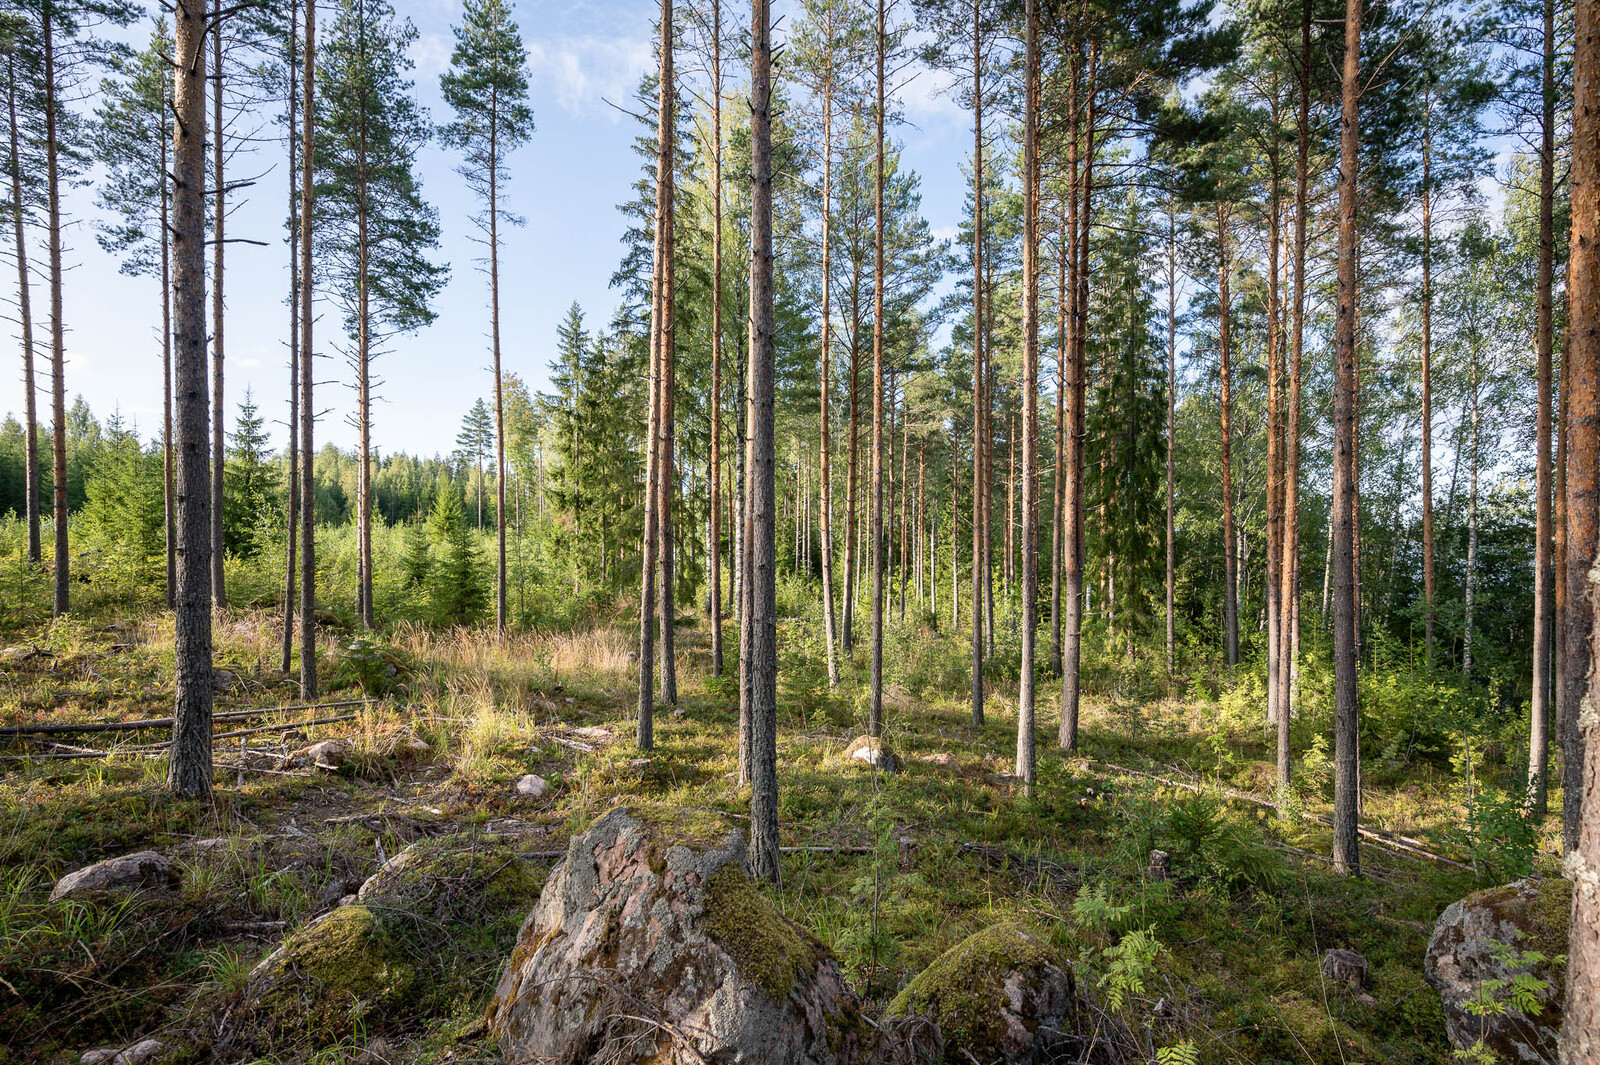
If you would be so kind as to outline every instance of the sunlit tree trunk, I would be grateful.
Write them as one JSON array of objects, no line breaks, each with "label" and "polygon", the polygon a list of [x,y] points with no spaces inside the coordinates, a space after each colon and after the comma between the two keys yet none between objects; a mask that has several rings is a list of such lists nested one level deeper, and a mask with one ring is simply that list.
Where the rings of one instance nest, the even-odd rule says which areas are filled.
[{"label": "sunlit tree trunk", "polygon": [[1359,768],[1359,714],[1357,691],[1355,552],[1355,395],[1357,368],[1355,321],[1356,283],[1356,219],[1359,136],[1358,113],[1362,0],[1347,0],[1342,80],[1341,146],[1338,197],[1337,304],[1335,331],[1334,444],[1332,479],[1332,610],[1334,627],[1335,775],[1333,862],[1336,872],[1353,877],[1361,873],[1358,844]]},{"label": "sunlit tree trunk", "polygon": [[1217,236],[1219,253],[1218,268],[1218,290],[1219,312],[1218,331],[1220,386],[1220,451],[1225,585],[1223,611],[1224,634],[1227,665],[1231,668],[1238,664],[1239,650],[1238,619],[1238,539],[1236,529],[1232,471],[1232,458],[1231,287],[1230,209],[1226,200],[1219,198],[1216,207]]},{"label": "sunlit tree trunk", "polygon": [[289,392],[288,443],[285,449],[288,467],[286,540],[285,551],[286,563],[280,658],[280,671],[286,675],[290,670],[293,658],[298,524],[300,513],[299,477],[300,471],[299,453],[294,441],[299,419],[300,327],[300,281],[301,267],[298,242],[297,184],[299,164],[296,135],[299,46],[299,0],[291,0],[288,17],[289,38],[287,44],[286,81],[289,242],[290,260]]},{"label": "sunlit tree trunk", "polygon": [[174,58],[173,289],[177,426],[178,599],[175,617],[174,723],[166,785],[179,796],[206,800],[211,795],[213,678],[211,616],[211,497],[208,458],[209,421],[206,352],[205,283],[205,105],[204,0],[176,0]]},{"label": "sunlit tree trunk", "polygon": [[886,0],[877,0],[877,57],[875,122],[874,235],[873,390],[871,539],[872,561],[871,648],[870,691],[868,734],[875,737],[882,733],[884,594],[885,590],[884,503],[884,360],[885,250],[884,173],[886,162],[885,124],[886,52]]},{"label": "sunlit tree trunk", "polygon": [[750,622],[751,754],[751,868],[756,878],[776,883],[779,879],[777,754],[776,749],[776,641],[774,483],[774,441],[775,337],[772,238],[771,98],[771,43],[767,0],[752,0],[751,98],[750,318],[749,351],[751,469],[748,494],[752,520]]},{"label": "sunlit tree trunk", "polygon": [[1544,0],[1543,9],[1542,99],[1540,164],[1538,295],[1537,323],[1536,510],[1535,591],[1533,638],[1533,674],[1531,695],[1528,775],[1530,811],[1537,817],[1546,811],[1552,676],[1553,634],[1555,629],[1551,470],[1552,431],[1554,202],[1555,50],[1555,0]]},{"label": "sunlit tree trunk", "polygon": [[302,61],[303,94],[301,102],[300,197],[300,381],[299,438],[301,474],[300,669],[302,700],[317,698],[315,586],[314,437],[314,263],[312,256],[314,225],[315,14],[317,5],[309,0],[305,5],[304,47]]},{"label": "sunlit tree trunk", "polygon": [[983,667],[984,647],[983,630],[984,610],[983,581],[985,550],[983,492],[983,451],[982,447],[984,388],[983,268],[984,198],[983,175],[983,66],[981,8],[979,0],[973,0],[973,103],[974,125],[973,180],[973,284],[972,337],[973,359],[972,461],[971,668],[971,712],[973,724],[981,726],[984,722],[985,702]]},{"label": "sunlit tree trunk", "polygon": [[1037,33],[1037,0],[1025,0],[1025,107],[1023,141],[1024,225],[1022,260],[1023,379],[1022,384],[1021,464],[1022,602],[1021,653],[1016,769],[1025,795],[1032,795],[1036,779],[1035,725],[1035,670],[1038,582],[1037,538],[1038,484],[1037,457],[1038,415],[1038,236],[1039,186],[1037,137],[1040,87]]},{"label": "sunlit tree trunk", "polygon": [[224,384],[225,347],[224,342],[224,288],[226,200],[223,83],[223,0],[213,0],[212,22],[208,29],[212,51],[212,115],[213,188],[214,208],[212,238],[212,368],[211,397],[212,587],[213,603],[219,610],[227,607],[224,564],[224,497],[226,446],[226,418]]},{"label": "sunlit tree trunk", "polygon": [[[17,49],[14,43],[7,53],[7,87],[10,143],[8,160],[11,183],[11,209],[18,280],[18,317],[22,350],[24,405],[24,442],[25,511],[28,561],[36,565],[42,560],[38,442],[38,421],[29,269],[26,251],[25,226],[16,88]],[[171,542],[171,458],[170,349],[164,346],[164,378],[166,385],[164,448],[167,477],[168,605],[172,606],[173,584]],[[166,218],[163,212],[163,251],[165,255]],[[162,298],[166,298],[165,277]]]},{"label": "sunlit tree trunk", "polygon": [[[722,122],[721,99],[722,89],[720,0],[712,0],[712,209],[713,213],[712,270],[712,371],[710,406],[710,457],[708,465],[710,537],[708,571],[710,581],[711,673],[720,678],[723,670],[721,481],[722,393]],[[824,237],[824,256],[827,252],[827,241]]]},{"label": "sunlit tree trunk", "polygon": [[53,616],[65,615],[70,609],[70,578],[66,450],[65,355],[64,349],[62,235],[57,108],[57,85],[53,0],[45,0],[41,20],[44,68],[44,100],[46,135],[48,254],[51,314],[53,523],[54,549],[53,574]]}]

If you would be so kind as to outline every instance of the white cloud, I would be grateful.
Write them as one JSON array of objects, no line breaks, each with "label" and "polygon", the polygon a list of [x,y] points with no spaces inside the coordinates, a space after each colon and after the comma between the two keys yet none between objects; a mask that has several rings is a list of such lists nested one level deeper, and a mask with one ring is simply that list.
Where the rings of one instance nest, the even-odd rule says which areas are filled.
[{"label": "white cloud", "polygon": [[605,101],[624,106],[642,74],[652,63],[651,41],[646,37],[562,36],[530,41],[527,47],[535,93],[553,97],[562,109],[577,117],[607,116],[613,123],[623,116]]},{"label": "white cloud", "polygon": [[912,124],[925,128],[970,122],[970,115],[962,106],[957,92],[951,91],[956,77],[955,72],[929,68],[920,64],[906,72],[912,76],[899,89],[897,94],[902,104],[906,117]]},{"label": "white cloud", "polygon": [[454,45],[453,40],[445,35],[434,33],[421,33],[413,43],[408,54],[415,64],[418,80],[431,83],[437,81],[439,76],[448,68]]}]

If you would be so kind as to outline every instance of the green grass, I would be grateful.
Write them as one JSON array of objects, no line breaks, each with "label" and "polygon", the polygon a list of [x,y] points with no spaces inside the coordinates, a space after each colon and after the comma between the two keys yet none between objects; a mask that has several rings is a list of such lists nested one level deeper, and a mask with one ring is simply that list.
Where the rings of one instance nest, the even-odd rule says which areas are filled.
[{"label": "green grass", "polygon": [[[1039,784],[1030,800],[1010,780],[1016,688],[1001,657],[984,726],[969,720],[966,642],[916,625],[890,626],[885,731],[905,770],[888,776],[840,757],[865,724],[865,662],[845,662],[840,687],[829,691],[812,605],[795,603],[781,624],[779,752],[782,844],[813,849],[786,854],[774,904],[836,953],[872,1017],[944,950],[1003,919],[1074,932],[1073,901],[1088,888],[1118,913],[1082,960],[1081,980],[1103,979],[1120,936],[1149,927],[1163,951],[1151,977],[1118,1013],[1135,1032],[1150,1025],[1156,1046],[1193,1040],[1205,1062],[1447,1062],[1440,1000],[1421,980],[1422,951],[1439,910],[1490,876],[1364,846],[1368,879],[1339,880],[1324,860],[1329,833],[1314,822],[1116,772],[1114,764],[1269,796],[1272,758],[1249,691],[1209,682],[1169,687],[1146,664],[1094,665],[1099,682],[1085,710],[1082,750],[1067,755],[1054,749],[1054,682],[1041,683]],[[324,633],[325,698],[381,697],[355,721],[306,730],[305,741],[339,735],[355,743],[353,765],[336,774],[285,776],[218,769],[216,805],[205,809],[162,793],[163,760],[133,753],[106,760],[5,762],[0,784],[0,1057],[38,1058],[160,1031],[190,1031],[201,1012],[237,993],[246,971],[277,939],[229,933],[229,922],[283,920],[291,931],[323,909],[327,885],[370,875],[381,859],[423,835],[514,825],[534,850],[554,850],[610,806],[638,801],[727,813],[736,826],[749,798],[736,784],[737,693],[728,678],[711,678],[704,622],[680,628],[680,714],[657,712],[653,752],[633,749],[631,621],[624,615],[592,632],[516,636],[503,643],[482,632],[435,633],[405,625],[352,652],[348,633]],[[0,716],[5,722],[162,716],[171,704],[170,618],[132,610],[11,632],[9,642],[49,646],[56,654],[0,669]],[[476,1027],[517,923],[460,918],[460,968],[401,1025],[356,1040],[384,1038],[410,1059],[429,1060],[481,1037]],[[1372,760],[1363,816],[1463,860],[1473,853],[1457,776],[1437,760]],[[186,877],[178,893],[61,906],[44,901],[55,878],[73,867],[148,846],[179,858]],[[276,623],[268,612],[237,610],[218,621],[218,660],[245,679],[218,707],[298,703],[294,683],[275,672]],[[1358,950],[1372,962],[1371,1005],[1321,984],[1317,961],[1332,946]],[[1297,765],[1296,810],[1323,812],[1332,787],[1315,753]],[[611,728],[616,741],[588,754],[558,742],[585,724]],[[1312,751],[1324,700],[1309,690],[1294,749]],[[1151,847],[1173,854],[1174,882],[1147,883],[1144,872]],[[511,782],[534,771],[552,785],[540,800],[516,799]],[[391,749],[402,726],[431,746],[418,756]],[[298,1048],[337,1061],[355,1045]],[[156,734],[114,734],[120,745],[161,740]],[[200,851],[194,839],[224,838]]]}]

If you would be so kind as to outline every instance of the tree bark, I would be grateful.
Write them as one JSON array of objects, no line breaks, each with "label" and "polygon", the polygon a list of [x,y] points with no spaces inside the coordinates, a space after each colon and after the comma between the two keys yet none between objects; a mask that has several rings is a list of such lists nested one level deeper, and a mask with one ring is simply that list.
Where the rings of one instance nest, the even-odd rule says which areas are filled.
[{"label": "tree bark", "polygon": [[1584,647],[1585,662],[1571,662],[1574,650],[1593,639],[1594,594],[1590,584],[1595,548],[1597,409],[1597,372],[1600,368],[1600,1],[1580,0],[1575,4],[1574,97],[1570,187],[1572,215],[1568,275],[1569,313],[1568,360],[1571,375],[1570,428],[1568,602],[1566,652],[1570,664],[1585,667],[1569,689],[1564,709],[1571,718],[1572,734],[1565,738],[1567,815],[1564,826],[1575,830],[1566,840],[1565,872],[1574,885],[1561,1059],[1569,1065],[1591,1062],[1600,1056],[1600,715],[1589,698],[1600,680],[1592,670],[1600,655]]},{"label": "tree bark", "polygon": [[500,330],[500,300],[498,222],[498,90],[490,111],[488,192],[489,196],[489,239],[491,298],[491,337],[494,379],[497,487],[496,492],[497,553],[496,585],[496,629],[504,636],[508,627],[507,604],[507,529],[506,496],[507,468]]},{"label": "tree bark", "polygon": [[675,241],[676,85],[674,69],[674,18],[672,0],[663,0],[661,39],[661,123],[665,152],[658,155],[658,179],[661,191],[658,206],[663,247],[659,372],[657,484],[656,526],[659,539],[659,659],[661,700],[670,707],[677,704],[675,653],[674,525],[672,519],[672,493],[675,477]]},{"label": "tree bark", "polygon": [[1358,110],[1362,0],[1347,0],[1342,78],[1341,147],[1338,192],[1337,307],[1335,332],[1334,449],[1332,480],[1332,609],[1334,625],[1335,769],[1334,827],[1332,857],[1336,872],[1355,877],[1361,872],[1358,842],[1359,770],[1359,711],[1357,693],[1355,553],[1355,393],[1357,373],[1355,323],[1356,279],[1356,214],[1359,137]]},{"label": "tree bark", "polygon": [[1421,349],[1421,451],[1423,580],[1425,605],[1424,628],[1426,661],[1432,665],[1436,640],[1436,581],[1432,467],[1432,162],[1432,102],[1430,85],[1424,111],[1425,127],[1422,148]]},{"label": "tree bark", "polygon": [[290,271],[290,337],[288,444],[286,451],[288,469],[286,538],[285,553],[286,563],[280,661],[280,672],[288,674],[292,665],[294,637],[300,462],[294,439],[298,426],[298,387],[300,352],[300,260],[297,240],[299,221],[297,206],[298,155],[296,145],[298,32],[299,12],[298,0],[291,0],[289,11],[289,37],[287,47],[287,150]]},{"label": "tree bark", "polygon": [[973,319],[972,330],[973,366],[972,457],[972,554],[971,577],[972,604],[971,663],[971,716],[975,727],[984,724],[985,700],[983,668],[984,648],[984,606],[983,587],[985,564],[983,451],[981,442],[984,424],[983,408],[985,393],[983,286],[984,236],[982,30],[980,0],[973,0],[973,103],[974,125],[973,182]]},{"label": "tree bark", "polygon": [[748,489],[752,537],[750,674],[751,702],[751,868],[756,878],[776,883],[779,879],[777,758],[776,749],[776,604],[775,600],[774,439],[775,339],[772,241],[771,100],[771,41],[767,0],[752,0],[751,101],[750,315],[749,352],[751,462]]},{"label": "tree bark", "polygon": [[1223,615],[1226,661],[1230,669],[1237,666],[1239,654],[1238,615],[1238,557],[1232,473],[1231,318],[1230,278],[1231,268],[1229,241],[1229,203],[1219,197],[1216,217],[1219,254],[1218,267],[1219,322],[1218,332],[1220,381],[1220,449],[1225,579]]},{"label": "tree bark", "polygon": [[875,142],[874,219],[873,403],[873,426],[871,530],[872,576],[870,698],[869,704],[868,735],[876,738],[882,731],[883,640],[885,576],[883,496],[884,492],[884,349],[885,219],[884,215],[885,121],[886,0],[877,0]]},{"label": "tree bark", "polygon": [[48,214],[48,245],[50,289],[52,389],[52,438],[54,563],[53,568],[53,616],[62,616],[70,610],[70,577],[66,451],[65,357],[62,294],[64,280],[62,263],[57,94],[53,15],[54,0],[45,0],[42,13]]},{"label": "tree bark", "polygon": [[[1069,322],[1074,334],[1066,384],[1069,390],[1067,420],[1069,442],[1064,509],[1066,559],[1064,567],[1064,643],[1060,726],[1057,745],[1065,750],[1077,749],[1079,728],[1081,640],[1084,608],[1083,585],[1084,551],[1083,458],[1085,425],[1087,266],[1093,187],[1097,45],[1090,45],[1083,95],[1084,119],[1080,126],[1078,115],[1080,59],[1076,50],[1069,62],[1068,108],[1069,238],[1073,245],[1069,255],[1070,285],[1072,305]],[[1078,173],[1079,136],[1082,140],[1082,173]]]},{"label": "tree bark", "polygon": [[209,799],[212,780],[212,712],[213,692],[211,606],[212,501],[208,464],[209,418],[206,355],[205,282],[205,23],[204,0],[178,0],[175,8],[174,169],[173,222],[175,374],[177,393],[177,426],[178,600],[175,619],[175,698],[167,786],[180,797]]},{"label": "tree bark", "polygon": [[1035,717],[1035,667],[1038,584],[1037,543],[1038,478],[1037,463],[1038,409],[1038,239],[1039,183],[1037,133],[1040,86],[1036,0],[1025,0],[1025,106],[1023,143],[1024,227],[1022,255],[1023,317],[1023,360],[1021,445],[1022,545],[1022,624],[1016,771],[1025,796],[1032,796],[1036,780]]},{"label": "tree bark", "polygon": [[[713,235],[712,254],[712,366],[710,426],[709,497],[711,548],[708,568],[711,588],[711,673],[720,678],[723,668],[721,502],[722,372],[722,214],[722,153],[721,92],[722,88],[720,0],[712,0],[712,111],[713,115],[712,182]],[[827,241],[824,237],[824,256],[827,252]]]},{"label": "tree bark", "polygon": [[1165,613],[1165,663],[1169,679],[1175,674],[1175,537],[1176,369],[1177,238],[1176,195],[1171,194],[1167,204],[1168,225],[1167,272],[1168,305],[1167,324],[1167,401],[1165,511],[1165,571],[1164,575]]},{"label": "tree bark", "polygon": [[226,204],[223,87],[223,0],[213,0],[212,16],[208,31],[212,48],[212,130],[214,219],[213,224],[212,309],[211,474],[212,595],[215,608],[226,609],[224,530],[224,498],[226,446],[226,418],[224,384],[224,285]]},{"label": "tree bark", "polygon": [[[25,229],[16,91],[16,72],[17,52],[14,46],[7,54],[7,75],[10,142],[8,163],[11,181],[11,207],[18,278],[18,309],[22,354],[25,422],[24,435],[25,518],[27,526],[27,559],[36,566],[42,559],[38,441],[38,422],[29,270],[26,252]],[[166,452],[168,515],[168,603],[172,602],[170,492],[170,399],[166,405],[166,427],[163,446]],[[164,372],[169,382],[166,393],[170,396],[170,351],[164,349]],[[163,212],[163,252],[165,256],[165,216]],[[163,144],[163,171],[165,167],[165,148]],[[167,295],[163,276],[163,299]]]},{"label": "tree bark", "polygon": [[673,86],[671,65],[673,0],[662,0],[660,19],[654,251],[650,340],[649,404],[646,445],[645,516],[641,585],[639,687],[636,741],[641,751],[653,748],[654,672],[658,551],[663,540],[660,534],[663,392],[663,350],[667,340],[667,263],[670,256],[669,236],[672,160],[671,101]]},{"label": "tree bark", "polygon": [[301,698],[309,701],[317,696],[315,587],[314,434],[314,262],[312,256],[314,225],[315,10],[315,2],[306,2],[302,67],[300,179],[300,386],[299,435],[301,478],[300,662]]},{"label": "tree bark", "polygon": [[[1059,218],[1057,273],[1057,312],[1058,346],[1055,395],[1055,466],[1052,488],[1051,630],[1051,670],[1058,678],[1062,671],[1062,568],[1065,554],[1062,540],[1065,525],[1063,513],[1065,500],[1064,474],[1066,462],[1065,407],[1066,367],[1070,357],[1070,339],[1067,288],[1067,207],[1063,201]],[[1065,198],[1070,199],[1071,194],[1069,189]]]},{"label": "tree bark", "polygon": [[1531,814],[1541,818],[1546,811],[1553,645],[1552,635],[1555,629],[1551,470],[1552,430],[1554,202],[1555,53],[1554,0],[1544,0],[1543,11],[1542,100],[1540,166],[1537,338],[1536,523],[1534,629],[1528,776],[1528,797]]}]

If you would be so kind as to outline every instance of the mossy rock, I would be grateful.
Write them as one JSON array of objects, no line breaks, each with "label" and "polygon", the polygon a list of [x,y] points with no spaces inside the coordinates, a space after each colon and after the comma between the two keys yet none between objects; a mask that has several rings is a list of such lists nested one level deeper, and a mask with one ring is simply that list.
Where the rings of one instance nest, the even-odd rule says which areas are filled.
[{"label": "mossy rock", "polygon": [[320,1041],[341,1038],[354,1027],[399,1005],[416,982],[416,972],[371,908],[358,904],[336,908],[290,936],[282,945],[259,963],[248,979],[245,996],[254,1042],[302,1036]]},{"label": "mossy rock", "polygon": [[525,913],[536,901],[544,879],[503,840],[482,835],[451,835],[417,841],[395,855],[360,887],[359,901],[384,918],[386,924],[408,923],[448,932],[451,925],[483,923],[508,912]]},{"label": "mossy rock", "polygon": [[1081,1005],[1073,976],[1073,962],[1065,950],[1050,941],[1041,931],[1022,920],[1009,920],[976,933],[939,956],[901,991],[885,1011],[888,1017],[923,1017],[935,1023],[943,1037],[946,1061],[969,1061],[968,1055],[980,1061],[1031,1062],[1076,1042],[1076,1024]]},{"label": "mossy rock", "polygon": [[738,865],[730,863],[719,868],[705,884],[703,926],[708,936],[727,952],[742,974],[776,1002],[783,1002],[799,979],[811,976],[826,949],[816,937],[779,912],[761,893]]}]

